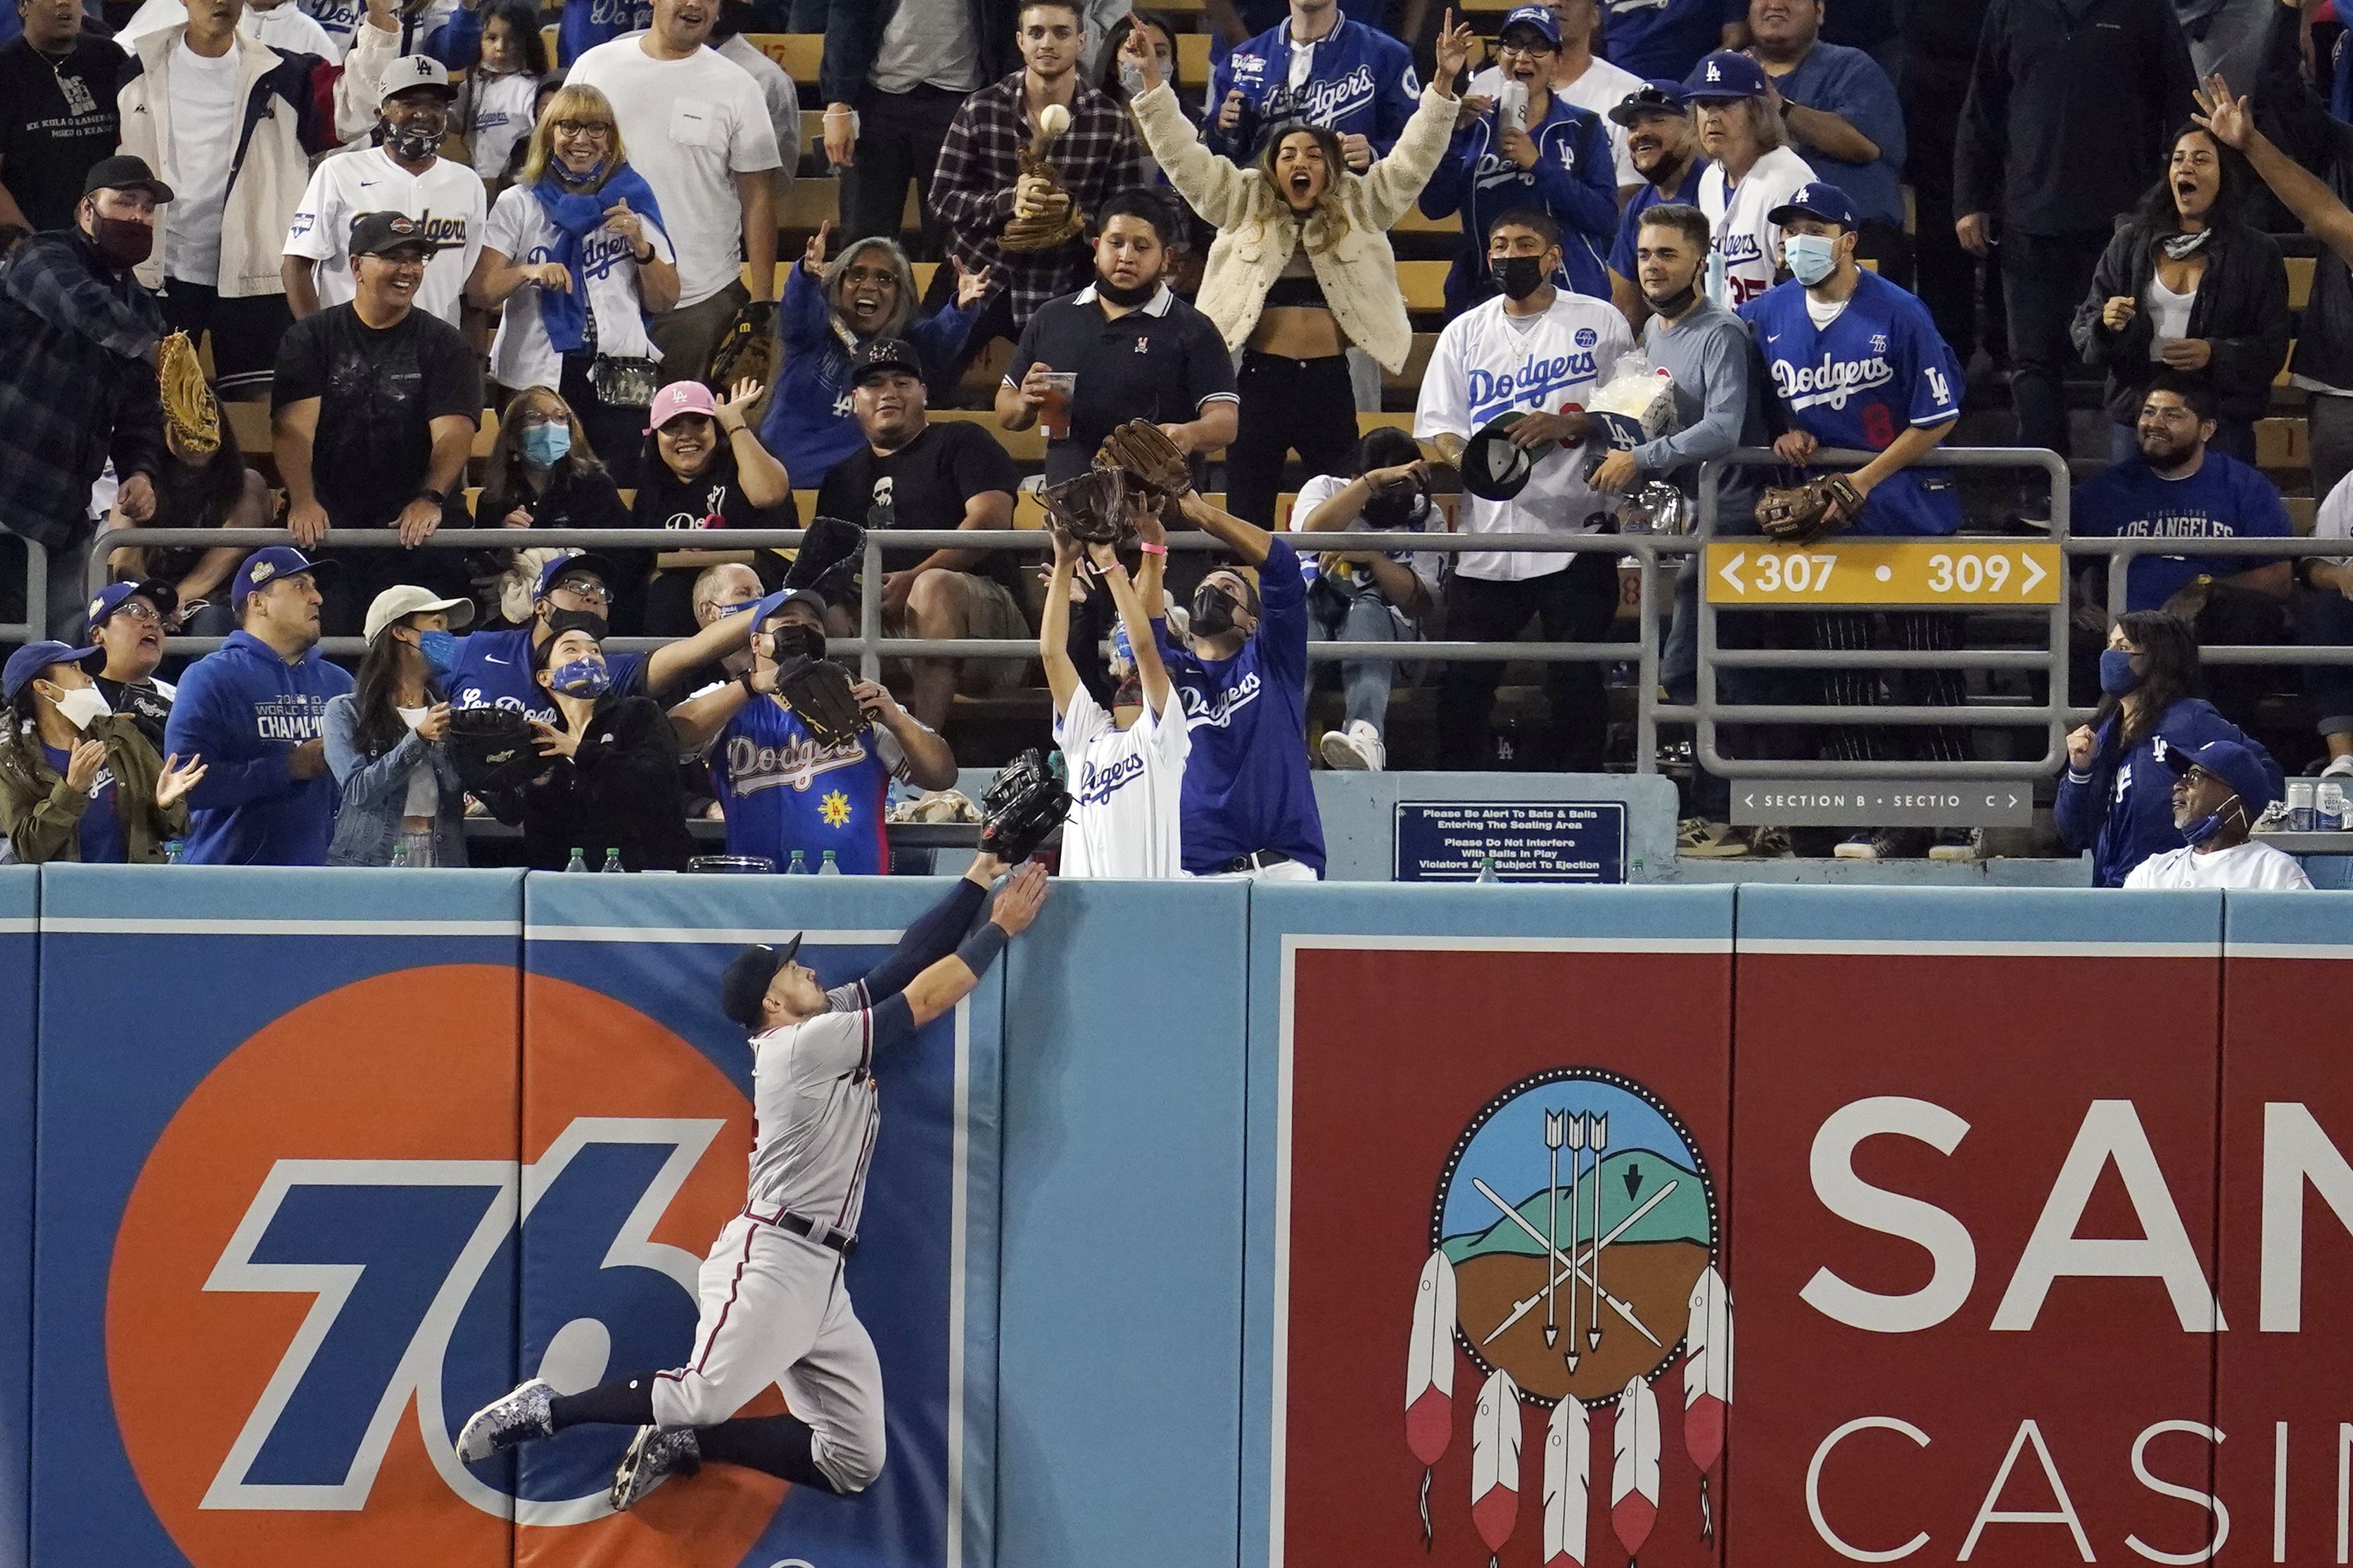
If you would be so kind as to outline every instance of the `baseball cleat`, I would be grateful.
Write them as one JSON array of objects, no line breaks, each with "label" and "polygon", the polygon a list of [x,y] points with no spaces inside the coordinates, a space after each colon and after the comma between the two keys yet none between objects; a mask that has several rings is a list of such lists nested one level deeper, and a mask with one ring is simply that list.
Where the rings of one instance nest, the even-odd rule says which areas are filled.
[{"label": "baseball cleat", "polygon": [[529,1440],[552,1437],[554,1434],[550,1414],[550,1402],[554,1390],[544,1380],[533,1379],[473,1414],[461,1429],[456,1446],[462,1463],[476,1463]]},{"label": "baseball cleat", "polygon": [[615,1512],[625,1512],[672,1476],[694,1474],[700,1468],[699,1446],[692,1428],[664,1430],[649,1425],[640,1427],[616,1470],[609,1495],[610,1504]]}]

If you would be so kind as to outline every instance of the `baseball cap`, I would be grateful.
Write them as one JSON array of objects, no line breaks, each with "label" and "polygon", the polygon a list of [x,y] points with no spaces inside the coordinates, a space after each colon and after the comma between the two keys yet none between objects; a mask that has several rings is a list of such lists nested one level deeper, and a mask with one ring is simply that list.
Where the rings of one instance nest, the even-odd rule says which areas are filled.
[{"label": "baseball cap", "polygon": [[419,221],[399,212],[376,211],[359,215],[352,221],[348,252],[353,258],[365,256],[385,257],[406,251],[417,251],[428,258],[438,247]]},{"label": "baseball cap", "polygon": [[371,604],[364,618],[364,634],[365,640],[373,644],[380,633],[394,623],[409,615],[437,611],[448,612],[452,630],[465,627],[473,619],[473,606],[470,599],[439,597],[427,589],[414,585],[396,585],[381,592]]},{"label": "baseball cap", "polygon": [[1548,43],[1557,47],[1562,40],[1557,18],[1548,5],[1532,4],[1518,6],[1511,11],[1497,32],[1499,40],[1515,26],[1530,26],[1541,34]]},{"label": "baseball cap", "polygon": [[1683,114],[1688,110],[1682,83],[1670,79],[1651,79],[1630,93],[1608,111],[1608,119],[1622,126],[1630,126],[1645,116],[1655,114]]},{"label": "baseball cap", "polygon": [[135,155],[119,154],[100,160],[88,170],[81,194],[86,196],[102,189],[142,189],[147,191],[157,204],[169,203],[174,199],[172,188],[156,177],[146,161]]},{"label": "baseball cap", "polygon": [[593,575],[609,590],[625,580],[625,574],[615,561],[607,556],[594,552],[581,552],[556,557],[543,567],[534,597],[545,598],[564,575],[573,571],[584,571]]},{"label": "baseball cap", "polygon": [[681,381],[669,384],[657,391],[649,407],[649,421],[644,433],[651,434],[674,418],[686,414],[698,414],[716,419],[719,405],[710,389],[700,382]]},{"label": "baseball cap", "polygon": [[1526,485],[1535,468],[1535,455],[1510,442],[1509,431],[1524,416],[1524,410],[1511,410],[1496,416],[1472,434],[1461,455],[1460,468],[1463,488],[1482,499],[1502,502],[1515,498]]},{"label": "baseball cap", "polygon": [[90,600],[86,617],[85,637],[94,637],[98,627],[132,597],[144,597],[151,601],[161,615],[168,619],[177,608],[178,595],[174,584],[150,579],[143,582],[118,582],[110,584]]},{"label": "baseball cap", "polygon": [[797,933],[781,945],[754,944],[744,947],[723,973],[720,988],[721,1010],[724,1016],[747,1030],[759,1030],[763,1021],[762,1005],[768,988],[778,971],[795,960],[803,937]]},{"label": "baseball cap", "polygon": [[1822,182],[1814,182],[1799,187],[1788,200],[1768,213],[1767,221],[1777,226],[1786,226],[1794,217],[1804,216],[1853,229],[1858,225],[1850,199],[1838,186]]},{"label": "baseball cap", "polygon": [[385,68],[378,94],[379,105],[400,93],[420,88],[438,89],[446,99],[456,96],[447,68],[430,55],[410,54],[398,57]]},{"label": "baseball cap", "polygon": [[280,578],[310,573],[315,579],[333,563],[311,561],[300,551],[290,546],[274,545],[262,548],[248,557],[233,578],[230,595],[232,606],[239,606],[253,591]]},{"label": "baseball cap", "polygon": [[903,340],[878,339],[859,353],[853,361],[851,382],[853,386],[861,384],[871,375],[902,371],[921,379],[923,374],[920,358],[915,349]]},{"label": "baseball cap", "polygon": [[53,665],[76,664],[86,666],[101,651],[92,647],[76,647],[61,641],[47,640],[24,645],[9,656],[0,675],[0,697],[12,704],[23,689]]},{"label": "baseball cap", "polygon": [[755,603],[752,610],[753,618],[751,624],[755,630],[765,626],[786,607],[797,604],[807,605],[816,612],[821,625],[828,603],[822,595],[808,588],[775,591]]},{"label": "baseball cap", "polygon": [[1721,49],[1703,57],[1682,86],[1686,102],[1704,102],[1765,96],[1768,89],[1763,67],[1746,54]]},{"label": "baseball cap", "polygon": [[[2164,760],[2177,776],[2183,776],[2194,766],[2222,781],[2239,797],[2251,821],[2278,798],[2268,771],[2247,745],[2232,741],[2216,741],[2194,749],[2168,746],[2163,750]],[[15,659],[10,660],[10,679],[15,679]]]}]

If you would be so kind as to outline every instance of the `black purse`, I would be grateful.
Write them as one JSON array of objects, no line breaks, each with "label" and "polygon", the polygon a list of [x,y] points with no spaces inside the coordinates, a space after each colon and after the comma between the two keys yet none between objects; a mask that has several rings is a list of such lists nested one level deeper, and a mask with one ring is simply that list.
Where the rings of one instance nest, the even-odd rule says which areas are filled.
[{"label": "black purse", "polygon": [[590,386],[599,401],[607,407],[642,408],[649,406],[660,383],[659,363],[649,359],[597,354],[587,371]]}]

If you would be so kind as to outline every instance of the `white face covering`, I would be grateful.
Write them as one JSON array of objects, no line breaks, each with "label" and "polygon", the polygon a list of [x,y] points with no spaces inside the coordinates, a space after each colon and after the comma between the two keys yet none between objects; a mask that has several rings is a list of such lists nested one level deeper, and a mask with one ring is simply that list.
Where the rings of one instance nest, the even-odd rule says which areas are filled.
[{"label": "white face covering", "polygon": [[396,711],[409,730],[414,731],[420,727],[430,713],[430,707],[396,707]]},{"label": "white face covering", "polygon": [[99,720],[111,713],[112,710],[104,695],[93,686],[63,690],[55,702],[62,717],[78,730],[86,730]]}]

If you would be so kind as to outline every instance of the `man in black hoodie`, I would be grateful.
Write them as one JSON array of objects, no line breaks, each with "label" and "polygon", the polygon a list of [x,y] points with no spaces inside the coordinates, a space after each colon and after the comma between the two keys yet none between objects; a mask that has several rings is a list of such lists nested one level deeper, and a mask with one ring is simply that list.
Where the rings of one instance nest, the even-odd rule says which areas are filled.
[{"label": "man in black hoodie", "polygon": [[2063,374],[2076,358],[2069,329],[2118,215],[2129,209],[2163,170],[2170,136],[2189,116],[2194,82],[2188,50],[2168,0],[1992,0],[1981,32],[1955,154],[1955,231],[1964,249],[1982,257],[1998,246],[2008,308],[2012,392],[2021,444],[2069,454]]},{"label": "man in black hoodie", "polygon": [[[2290,367],[2292,382],[2312,394],[2307,409],[2314,496],[2325,498],[2353,466],[2353,275],[2341,257],[2325,250],[2318,261],[2309,300],[2301,319]],[[2326,182],[2338,198],[2353,205],[2353,127],[2331,116],[2327,100],[2305,79],[2301,46],[2302,12],[2294,0],[2275,4],[2261,75],[2251,94],[2257,127],[2294,161]]]}]

